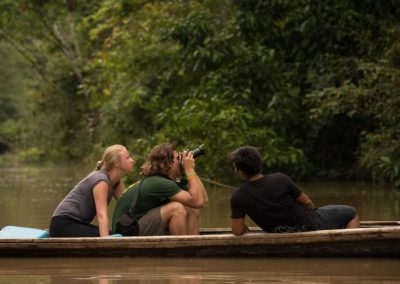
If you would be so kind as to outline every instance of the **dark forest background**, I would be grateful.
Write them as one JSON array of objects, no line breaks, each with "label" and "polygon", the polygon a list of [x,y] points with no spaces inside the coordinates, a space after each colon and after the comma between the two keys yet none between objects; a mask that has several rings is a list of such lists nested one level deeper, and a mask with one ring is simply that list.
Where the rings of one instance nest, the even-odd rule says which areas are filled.
[{"label": "dark forest background", "polygon": [[21,161],[36,163],[83,162],[94,157],[98,159],[106,145],[117,143],[126,145],[134,154],[145,156],[154,145],[164,142],[175,143],[179,149],[193,148],[204,142],[208,155],[199,159],[198,166],[202,176],[228,182],[233,176],[232,167],[226,158],[229,152],[242,145],[252,145],[260,148],[265,164],[265,172],[284,171],[296,179],[350,179],[387,182],[400,188],[400,1],[290,0],[147,1],[77,0],[0,0],[0,154],[10,154]]}]

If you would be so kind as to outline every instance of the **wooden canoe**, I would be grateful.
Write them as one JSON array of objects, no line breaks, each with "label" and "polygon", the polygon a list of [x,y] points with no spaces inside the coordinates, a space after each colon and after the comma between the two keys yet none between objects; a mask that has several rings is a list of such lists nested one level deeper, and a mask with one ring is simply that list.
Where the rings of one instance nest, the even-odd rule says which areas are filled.
[{"label": "wooden canoe", "polygon": [[400,257],[400,221],[370,221],[362,223],[362,228],[356,229],[331,230],[291,233],[264,233],[258,228],[251,228],[250,233],[238,237],[231,234],[230,229],[202,229],[200,236],[168,236],[134,237],[85,238],[0,239],[0,257],[66,257],[79,256],[86,257],[109,256],[116,257],[120,256],[171,257],[234,257],[305,256],[361,256]]}]

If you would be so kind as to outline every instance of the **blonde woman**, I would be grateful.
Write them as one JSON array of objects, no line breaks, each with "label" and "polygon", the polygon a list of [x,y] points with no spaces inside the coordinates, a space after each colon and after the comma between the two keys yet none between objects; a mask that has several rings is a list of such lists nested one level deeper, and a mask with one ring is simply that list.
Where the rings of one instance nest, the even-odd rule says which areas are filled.
[{"label": "blonde woman", "polygon": [[[96,169],[78,183],[62,201],[57,207],[53,215],[50,223],[49,232],[51,237],[105,237],[110,235],[109,226],[110,224],[107,213],[107,207],[113,195],[117,200],[124,190],[121,179],[124,175],[132,170],[134,162],[126,148],[121,145],[114,145],[107,148],[104,153],[102,160],[97,163]],[[97,217],[98,227],[91,224],[95,216]]]}]

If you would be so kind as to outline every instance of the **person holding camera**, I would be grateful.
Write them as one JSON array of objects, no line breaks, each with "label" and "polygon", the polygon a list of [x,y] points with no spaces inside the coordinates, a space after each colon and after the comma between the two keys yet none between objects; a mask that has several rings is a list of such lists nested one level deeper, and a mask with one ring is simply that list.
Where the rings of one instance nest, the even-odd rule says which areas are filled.
[{"label": "person holding camera", "polygon": [[259,152],[255,147],[245,146],[237,149],[230,154],[230,159],[234,165],[236,174],[246,182],[233,192],[231,198],[231,204],[232,232],[236,235],[241,235],[247,232],[248,228],[245,224],[245,216],[247,215],[260,227],[267,232],[292,232],[301,231],[324,230],[346,228],[356,228],[360,227],[359,219],[355,208],[344,205],[330,205],[316,208],[310,198],[303,192],[298,187],[288,176],[281,173],[277,173],[266,175],[262,175],[262,160]]},{"label": "person holding camera", "polygon": [[[195,172],[195,161],[193,155],[193,151],[186,151],[179,153],[175,150],[174,146],[170,144],[161,144],[154,147],[151,151],[147,159],[141,168],[142,180],[130,186],[117,202],[113,216],[113,232],[119,233],[117,224],[123,215],[130,212],[138,219],[138,230],[137,235],[142,236],[152,236],[169,234],[176,235],[198,235],[200,222],[200,210],[208,201],[207,193],[200,179]],[[182,170],[185,174],[188,184],[188,190],[182,189],[175,180],[182,175]],[[136,202],[132,203],[136,192]]]}]

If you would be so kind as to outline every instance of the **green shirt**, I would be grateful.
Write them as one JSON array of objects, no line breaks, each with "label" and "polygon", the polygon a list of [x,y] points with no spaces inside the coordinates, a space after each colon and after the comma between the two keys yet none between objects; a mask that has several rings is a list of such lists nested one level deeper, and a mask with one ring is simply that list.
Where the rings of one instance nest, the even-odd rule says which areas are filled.
[{"label": "green shirt", "polygon": [[[136,217],[139,218],[146,214],[150,210],[154,208],[159,207],[171,201],[169,198],[177,194],[182,190],[176,182],[161,176],[151,176],[145,178],[142,183],[141,190],[134,209],[133,212]],[[114,233],[115,229],[115,223],[122,215],[128,212],[132,201],[134,191],[139,189],[139,181],[128,188],[119,199],[116,204],[113,215],[112,230]]]}]

